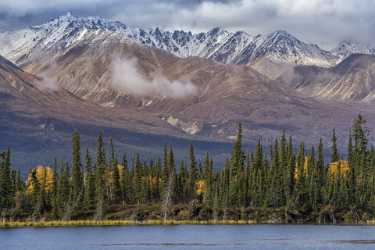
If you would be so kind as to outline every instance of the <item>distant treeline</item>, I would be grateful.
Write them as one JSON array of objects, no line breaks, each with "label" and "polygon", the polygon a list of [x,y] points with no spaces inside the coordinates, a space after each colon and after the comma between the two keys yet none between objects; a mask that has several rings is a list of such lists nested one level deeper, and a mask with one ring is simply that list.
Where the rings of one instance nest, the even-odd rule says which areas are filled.
[{"label": "distant treeline", "polygon": [[[165,146],[163,155],[153,160],[143,161],[137,153],[129,158],[126,154],[119,156],[110,138],[108,152],[106,152],[102,134],[98,135],[95,156],[88,149],[81,153],[80,136],[78,132],[72,134],[72,162],[56,161],[54,166],[39,166],[31,170],[26,179],[22,178],[19,171],[11,169],[11,150],[4,151],[0,157],[0,214],[3,220],[88,220],[121,219],[144,220],[239,220],[274,223],[363,223],[373,218],[375,213],[375,151],[368,141],[369,133],[365,126],[365,119],[360,114],[354,121],[348,137],[347,153],[342,154],[338,152],[335,130],[329,143],[320,142],[317,146],[306,148],[304,142],[294,146],[291,138],[283,134],[270,145],[264,146],[260,139],[253,152],[244,152],[242,146],[242,128],[239,124],[237,137],[230,156],[225,162],[224,166],[215,166],[212,158],[207,152],[203,159],[196,159],[193,144],[187,151],[188,159],[176,163],[172,146]],[[324,155],[325,148],[330,148],[331,158],[329,162],[325,162]]]}]

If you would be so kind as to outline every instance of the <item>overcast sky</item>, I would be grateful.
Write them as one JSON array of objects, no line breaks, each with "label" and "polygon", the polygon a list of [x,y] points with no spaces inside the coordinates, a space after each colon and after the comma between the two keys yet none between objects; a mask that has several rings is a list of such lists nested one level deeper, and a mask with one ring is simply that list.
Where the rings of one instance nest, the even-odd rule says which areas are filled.
[{"label": "overcast sky", "polygon": [[14,29],[41,23],[70,11],[77,16],[100,16],[121,21],[131,26],[138,27],[153,27],[158,26],[165,29],[189,29],[195,31],[204,31],[217,26],[233,30],[244,30],[252,34],[264,33],[282,29],[290,32],[304,41],[318,43],[324,47],[329,47],[344,39],[358,40],[364,42],[374,44],[375,32],[375,0],[231,0],[100,0],[0,0],[0,30]]}]

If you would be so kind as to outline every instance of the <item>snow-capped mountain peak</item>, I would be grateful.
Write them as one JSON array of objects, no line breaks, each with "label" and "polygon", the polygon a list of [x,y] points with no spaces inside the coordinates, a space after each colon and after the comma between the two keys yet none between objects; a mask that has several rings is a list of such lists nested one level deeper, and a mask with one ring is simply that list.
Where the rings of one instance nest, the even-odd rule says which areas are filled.
[{"label": "snow-capped mountain peak", "polygon": [[276,41],[285,39],[286,40],[299,40],[296,37],[289,33],[285,30],[277,30],[267,35],[269,37]]},{"label": "snow-capped mountain peak", "polygon": [[126,25],[120,22],[97,17],[76,17],[69,13],[51,20],[43,24],[24,29],[8,32],[0,33],[0,54],[12,61],[16,63],[23,63],[33,58],[37,57],[40,53],[44,53],[52,50],[55,51],[60,51],[68,48],[82,41],[92,41],[96,39],[100,39],[112,35],[126,37],[130,31]]},{"label": "snow-capped mountain peak", "polygon": [[104,18],[91,16],[87,17],[78,17],[74,16],[69,12],[64,15],[56,18],[46,23],[37,26],[33,26],[34,29],[42,28],[51,30],[57,27],[83,28],[92,29],[104,29],[114,31],[119,30],[123,30],[128,29],[126,25],[118,21],[114,21]]},{"label": "snow-capped mountain peak", "polygon": [[[330,52],[320,49],[317,45],[305,43],[286,31],[280,30],[267,34],[254,36],[243,31],[231,32],[220,27],[216,27],[206,32],[196,33],[181,30],[167,31],[156,27],[147,29],[137,28],[131,28],[118,21],[114,21],[99,17],[77,17],[68,12],[68,13],[43,24],[16,31],[0,33],[0,54],[16,63],[24,63],[40,54],[50,51],[57,52],[63,52],[73,46],[82,42],[92,43],[97,42],[103,42],[115,38],[124,41],[133,42],[145,46],[161,49],[180,57],[197,56],[214,60],[221,63],[240,64],[250,64],[262,58],[281,63],[308,65],[314,65],[328,67],[335,65],[344,52]],[[353,51],[352,47],[346,46]]]},{"label": "snow-capped mountain peak", "polygon": [[333,66],[335,63],[336,57],[332,55],[327,51],[322,50],[316,45],[305,43],[298,39],[296,37],[284,30],[279,30],[268,34],[257,36],[254,40],[255,44],[253,47],[253,51],[251,56],[252,60],[251,61],[257,60],[263,58],[267,58],[272,61],[279,63],[283,63],[303,65],[315,65],[325,67]]}]

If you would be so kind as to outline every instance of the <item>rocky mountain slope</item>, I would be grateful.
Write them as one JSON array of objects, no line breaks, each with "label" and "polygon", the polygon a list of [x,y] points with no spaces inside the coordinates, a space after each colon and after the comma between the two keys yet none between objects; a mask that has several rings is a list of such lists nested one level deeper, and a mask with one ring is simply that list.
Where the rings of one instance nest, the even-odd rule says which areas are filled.
[{"label": "rocky mountain slope", "polygon": [[[150,130],[158,134],[169,133],[182,137],[199,138],[205,140],[219,139],[224,141],[231,140],[239,121],[243,123],[245,139],[251,141],[261,136],[268,138],[274,137],[284,130],[297,137],[311,142],[315,140],[317,134],[324,133],[328,136],[330,132],[327,127],[337,127],[338,133],[345,132],[351,120],[364,107],[353,107],[333,102],[322,103],[300,94],[292,88],[286,88],[280,80],[271,80],[248,66],[216,63],[214,61],[197,57],[179,58],[164,51],[113,38],[105,41],[90,42],[83,40],[63,52],[53,53],[24,65],[25,70],[36,75],[44,75],[55,83],[56,88],[65,90],[87,103],[102,107],[109,116],[114,117],[119,114],[124,118],[138,122],[124,124],[129,130],[143,131]],[[117,118],[112,118],[115,124]]]},{"label": "rocky mountain slope", "polygon": [[375,123],[375,112],[370,104],[374,101],[374,56],[355,55],[339,50],[332,52],[324,51],[315,45],[305,44],[283,30],[266,35],[252,36],[243,32],[233,33],[217,28],[205,33],[194,34],[182,31],[171,32],[154,29],[147,30],[130,28],[124,24],[99,18],[80,18],[66,15],[45,24],[27,29],[0,34],[0,52],[20,67],[3,58],[0,59],[0,107],[2,128],[0,135],[9,146],[23,152],[44,152],[45,147],[60,149],[69,146],[69,135],[75,128],[83,132],[83,141],[88,143],[102,130],[113,136],[125,148],[133,150],[146,149],[152,151],[164,144],[178,144],[181,149],[193,140],[201,146],[200,151],[211,150],[220,154],[223,148],[227,149],[235,134],[238,122],[242,122],[245,142],[252,143],[260,137],[269,141],[283,131],[309,143],[317,143],[320,137],[329,138],[332,129],[336,128],[339,136],[346,134],[352,119],[360,112],[368,119],[370,129]]},{"label": "rocky mountain slope", "polygon": [[332,49],[331,53],[340,57],[340,61],[341,61],[353,54],[362,54],[375,55],[375,46],[372,46],[358,42],[354,41],[347,40],[339,43],[336,48]]},{"label": "rocky mountain slope", "polygon": [[172,126],[165,126],[166,122],[150,112],[125,111],[118,109],[110,109],[85,101],[63,88],[51,88],[42,77],[37,77],[24,71],[2,57],[0,59],[0,149],[11,147],[14,157],[14,164],[24,170],[42,162],[50,165],[56,156],[70,158],[70,136],[74,129],[81,132],[83,147],[90,147],[95,145],[95,139],[99,132],[103,132],[107,136],[113,136],[119,150],[129,152],[142,152],[148,155],[159,154],[165,144],[175,144],[176,154],[181,155],[191,143],[197,144],[197,154],[214,149],[219,156],[224,151],[229,150],[229,144],[215,140],[203,140],[199,138],[187,138],[184,133]]},{"label": "rocky mountain slope", "polygon": [[128,27],[126,24],[97,17],[74,17],[69,13],[41,25],[15,31],[0,33],[0,54],[19,65],[31,62],[47,53],[65,52],[77,44],[83,41],[94,43],[115,40],[131,42],[144,46],[161,49],[167,52],[183,58],[194,56],[210,59],[220,63],[231,64],[250,65],[259,72],[266,75],[271,79],[275,79],[289,72],[297,65],[312,65],[322,67],[332,67],[352,54],[358,53],[369,54],[375,54],[374,47],[351,41],[343,41],[335,48],[330,51],[323,50],[314,44],[309,44],[302,41],[285,31],[276,31],[268,34],[252,35],[242,31],[232,32],[219,28],[215,28],[207,32],[195,33],[180,30],[170,31],[164,31],[157,28],[144,29]]},{"label": "rocky mountain slope", "polygon": [[345,102],[352,102],[373,103],[375,99],[375,56],[371,55],[353,54],[334,67],[329,69],[312,66],[299,66],[295,68],[291,74],[282,76],[286,84],[294,88],[302,95],[314,97],[320,99]]},{"label": "rocky mountain slope", "polygon": [[41,25],[17,31],[0,33],[0,54],[18,64],[31,60],[46,51],[58,51],[67,49],[83,40],[89,41],[106,40],[114,37],[155,48],[161,49],[180,57],[197,56],[214,60],[221,63],[242,64],[250,64],[267,57],[272,62],[303,65],[316,65],[326,67],[334,65],[338,59],[336,55],[321,49],[316,45],[304,43],[285,31],[278,31],[263,35],[250,35],[243,31],[231,32],[219,28],[215,28],[205,33],[194,33],[183,31],[163,31],[158,28],[150,29],[131,28],[122,23],[95,17],[75,17],[68,13],[68,14]]}]

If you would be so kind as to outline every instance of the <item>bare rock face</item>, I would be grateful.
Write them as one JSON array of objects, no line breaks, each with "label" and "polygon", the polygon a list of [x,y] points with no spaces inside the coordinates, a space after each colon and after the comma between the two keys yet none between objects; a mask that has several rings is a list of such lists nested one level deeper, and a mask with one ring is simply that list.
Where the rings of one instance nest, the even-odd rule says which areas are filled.
[{"label": "bare rock face", "polygon": [[368,44],[361,43],[356,41],[346,40],[344,40],[339,43],[335,48],[330,51],[332,54],[337,56],[341,59],[338,62],[342,61],[348,57],[353,54],[363,54],[374,55],[375,53],[375,47]]},{"label": "bare rock face", "polygon": [[345,102],[373,103],[375,99],[375,56],[358,54],[353,54],[340,63],[336,66],[328,69],[316,67],[301,66],[294,68],[293,72],[282,76],[283,80],[298,91],[301,95],[310,96],[318,99]]},{"label": "bare rock face", "polygon": [[[181,130],[168,125],[154,112],[140,112],[135,108],[124,109],[105,107],[79,97],[61,87],[56,84],[54,88],[46,87],[45,77],[37,77],[24,71],[0,56],[0,148],[11,147],[14,157],[14,164],[22,169],[26,170],[36,164],[42,162],[52,163],[55,156],[70,158],[70,136],[73,130],[81,131],[83,145],[89,146],[95,145],[95,138],[102,130],[107,136],[112,135],[118,148],[129,152],[147,152],[148,156],[154,154],[165,144],[178,144],[177,150],[185,149],[191,142]],[[207,150],[215,145],[221,147],[222,143],[212,143],[205,141],[198,142]]]},{"label": "bare rock face", "polygon": [[[196,57],[180,58],[163,51],[116,39],[111,39],[105,42],[90,43],[83,41],[61,53],[52,53],[24,64],[24,69],[53,83],[56,93],[69,93],[86,106],[87,111],[75,108],[72,102],[70,111],[58,112],[53,116],[73,116],[79,113],[85,118],[87,123],[112,124],[109,126],[122,126],[130,131],[147,132],[207,140],[219,140],[228,141],[235,132],[238,122],[243,123],[245,140],[252,141],[259,137],[271,138],[280,134],[283,129],[300,139],[312,142],[317,141],[317,135],[329,136],[330,128],[337,127],[339,134],[346,132],[352,118],[361,111],[362,107],[352,107],[329,101],[324,103],[299,94],[294,86],[287,86],[282,81],[270,79],[246,65],[231,65],[216,63],[210,60]],[[102,111],[96,115],[88,111],[98,108]]]}]

